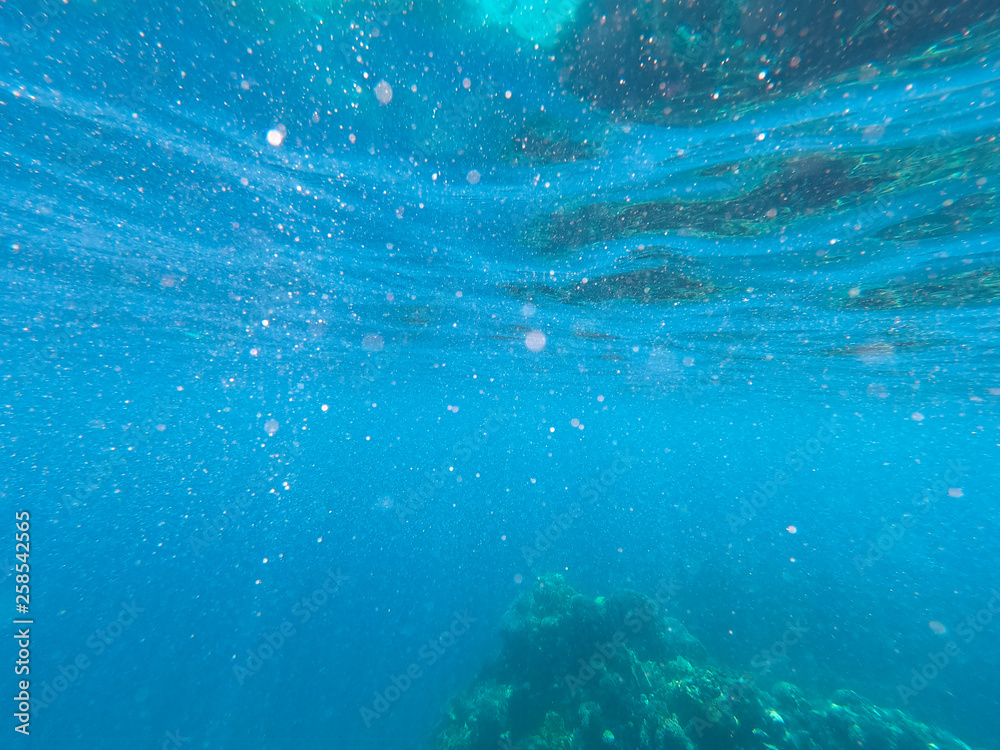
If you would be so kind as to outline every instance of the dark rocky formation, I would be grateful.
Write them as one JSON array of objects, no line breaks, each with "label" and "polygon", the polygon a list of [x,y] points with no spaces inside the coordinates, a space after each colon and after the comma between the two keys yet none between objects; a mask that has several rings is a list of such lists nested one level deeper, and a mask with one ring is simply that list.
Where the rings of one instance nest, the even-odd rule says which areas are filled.
[{"label": "dark rocky formation", "polygon": [[711,663],[704,648],[680,622],[664,615],[662,590],[655,600],[630,590],[592,599],[580,595],[559,576],[548,576],[521,596],[501,624],[502,646],[498,656],[469,688],[455,698],[434,739],[435,750],[806,750],[969,750],[967,745],[947,733],[921,724],[897,710],[877,708],[852,691],[839,691],[829,700],[811,700],[791,683],[782,682],[764,687],[749,673],[738,673]]}]

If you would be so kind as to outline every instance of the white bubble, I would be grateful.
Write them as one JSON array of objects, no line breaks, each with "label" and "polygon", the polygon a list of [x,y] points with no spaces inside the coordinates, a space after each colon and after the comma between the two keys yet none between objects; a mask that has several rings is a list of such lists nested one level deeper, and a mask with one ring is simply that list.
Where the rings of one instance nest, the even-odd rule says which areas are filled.
[{"label": "white bubble", "polygon": [[470,184],[474,185],[478,184],[481,178],[481,175],[479,171],[473,169],[467,173],[467,180]]},{"label": "white bubble", "polygon": [[362,344],[363,350],[376,352],[378,351],[382,351],[384,347],[384,340],[382,336],[378,334],[367,334],[363,337]]},{"label": "white bubble", "polygon": [[521,309],[521,313],[524,317],[529,318],[533,316],[536,311],[536,307],[530,303],[525,303]]},{"label": "white bubble", "polygon": [[278,431],[279,427],[278,421],[272,418],[267,421],[264,426],[265,430],[268,434],[268,435],[272,436]]},{"label": "white bubble", "polygon": [[377,99],[383,105],[387,105],[392,100],[393,92],[389,83],[382,79],[375,87],[374,91]]},{"label": "white bubble", "polygon": [[284,140],[285,136],[283,129],[275,128],[268,131],[267,136],[267,140],[268,144],[274,147],[278,147],[281,146]]},{"label": "white bubble", "polygon": [[547,339],[541,331],[533,330],[526,335],[525,342],[527,348],[533,352],[539,352],[545,347]]}]

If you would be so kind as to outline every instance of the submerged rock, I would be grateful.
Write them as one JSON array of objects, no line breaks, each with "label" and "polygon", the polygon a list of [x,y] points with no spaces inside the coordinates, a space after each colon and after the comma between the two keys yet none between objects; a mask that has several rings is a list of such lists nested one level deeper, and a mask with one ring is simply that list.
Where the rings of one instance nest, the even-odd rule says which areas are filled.
[{"label": "submerged rock", "polygon": [[828,701],[810,701],[791,683],[780,682],[765,689],[749,674],[740,674],[710,662],[703,646],[679,622],[663,614],[663,597],[653,599],[629,590],[591,600],[577,592],[560,576],[546,576],[517,600],[501,623],[502,645],[498,657],[484,668],[479,678],[454,700],[434,739],[434,750],[606,750],[612,748],[647,750],[840,750],[851,747],[891,750],[969,750],[967,745],[945,732],[927,726],[898,711],[878,708],[850,690],[840,690]]},{"label": "submerged rock", "polygon": [[970,54],[960,48],[969,28],[980,27],[988,34],[997,33],[997,9],[994,0],[910,0],[904,4],[879,0],[843,0],[837,3],[788,3],[778,0],[648,0],[633,3],[616,0],[585,0],[574,10],[572,22],[560,36],[564,86],[605,109],[657,121],[681,108],[698,110],[701,116],[716,108],[772,95],[783,88],[801,89],[811,83],[872,62],[921,64],[928,58]]},{"label": "submerged rock", "polygon": [[903,281],[892,280],[882,285],[853,287],[839,299],[840,306],[847,309],[878,310],[899,310],[925,308],[935,309],[986,306],[994,306],[1000,302],[1000,266],[985,265],[975,269],[942,274],[931,274],[925,280]]}]

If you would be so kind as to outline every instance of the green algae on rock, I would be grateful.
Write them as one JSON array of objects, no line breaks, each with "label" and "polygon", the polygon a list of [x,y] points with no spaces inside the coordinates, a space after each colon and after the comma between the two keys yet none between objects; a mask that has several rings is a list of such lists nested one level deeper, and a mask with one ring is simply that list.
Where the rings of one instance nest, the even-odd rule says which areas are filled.
[{"label": "green algae on rock", "polygon": [[562,255],[593,243],[626,239],[637,235],[698,234],[723,237],[760,237],[774,231],[775,219],[789,223],[795,218],[834,210],[848,197],[857,197],[879,182],[878,177],[867,174],[871,169],[862,153],[847,155],[781,156],[759,159],[741,172],[739,163],[720,167],[740,176],[726,193],[703,199],[673,199],[637,202],[627,201],[605,201],[564,208],[536,219],[523,229],[521,242],[544,255]]},{"label": "green algae on rock", "polygon": [[593,159],[603,155],[603,140],[605,136],[581,131],[579,123],[562,120],[547,114],[526,119],[520,130],[513,135],[511,141],[503,152],[503,158],[512,164],[543,164],[566,163],[587,159]]},{"label": "green algae on rock", "polygon": [[[673,177],[681,184],[699,183],[710,177],[718,183],[705,197],[646,200],[607,200],[569,204],[527,222],[521,232],[520,243],[543,256],[561,257],[595,243],[617,241],[639,236],[697,235],[728,238],[767,237],[778,228],[788,228],[811,217],[827,216],[856,207],[877,218],[891,217],[883,203],[905,191],[925,189],[958,175],[994,174],[1000,167],[1000,151],[994,143],[961,144],[930,153],[919,147],[867,148],[833,154],[777,154],[744,159],[679,172]],[[880,239],[917,239],[985,228],[996,216],[996,199],[992,191],[949,199],[936,214],[881,229],[874,235]]]},{"label": "green algae on rock", "polygon": [[890,281],[885,284],[851,288],[846,296],[839,298],[839,306],[848,309],[877,310],[895,310],[929,308],[985,307],[1000,304],[1000,266],[983,266],[976,269],[932,276],[920,281]]},{"label": "green algae on rock", "polygon": [[579,4],[561,37],[562,84],[582,98],[614,113],[651,121],[665,121],[687,111],[701,121],[742,103],[773,97],[777,92],[801,90],[814,82],[876,62],[911,68],[976,54],[976,48],[965,43],[967,26],[995,36],[1000,17],[992,0],[945,0],[933,3],[923,0],[902,5],[880,0],[846,0],[836,3],[786,3],[769,0],[646,0],[636,3],[587,0]]},{"label": "green algae on rock", "polygon": [[995,221],[998,204],[996,192],[986,192],[981,194],[968,195],[956,200],[948,200],[937,210],[887,227],[877,234],[879,238],[887,240],[912,241],[952,236],[979,230],[984,231],[990,228]]},{"label": "green algae on rock", "polygon": [[521,287],[511,286],[506,289],[512,296],[529,301],[552,300],[563,304],[576,305],[602,305],[621,301],[645,304],[662,304],[705,300],[724,291],[708,280],[691,273],[687,265],[695,265],[690,261],[686,265],[682,262],[653,267],[647,267],[593,277],[561,286],[553,286],[541,283]]},{"label": "green algae on rock", "polygon": [[763,688],[750,673],[741,674],[710,662],[703,645],[679,622],[665,615],[662,595],[655,600],[630,590],[591,600],[577,592],[559,575],[543,577],[517,600],[500,624],[502,643],[497,659],[486,665],[477,680],[454,699],[434,738],[434,750],[493,750],[498,747],[525,750],[606,750],[610,748],[648,750],[840,750],[851,747],[897,750],[968,750],[968,746],[948,733],[920,723],[897,710],[878,708],[848,689],[836,692],[830,700],[812,700],[787,681]]}]

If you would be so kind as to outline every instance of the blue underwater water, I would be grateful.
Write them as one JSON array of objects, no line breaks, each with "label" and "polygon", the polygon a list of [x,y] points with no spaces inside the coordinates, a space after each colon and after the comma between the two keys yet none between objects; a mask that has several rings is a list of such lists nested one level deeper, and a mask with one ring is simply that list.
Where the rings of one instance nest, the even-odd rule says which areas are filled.
[{"label": "blue underwater water", "polygon": [[[1000,108],[1000,24],[990,3],[847,3],[852,25],[767,0],[767,22],[676,23],[662,49],[662,19],[692,4],[524,3],[140,2],[0,1],[0,432],[6,613],[4,748],[429,748],[452,699],[496,656],[504,612],[553,572],[591,598],[630,588],[663,601],[720,665],[821,696],[846,688],[983,748],[1000,748],[1000,461]],[[18,628],[30,616],[30,734],[16,731]],[[30,612],[17,613],[16,512],[30,514]]]}]

